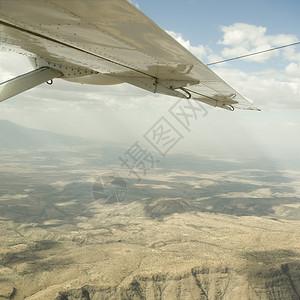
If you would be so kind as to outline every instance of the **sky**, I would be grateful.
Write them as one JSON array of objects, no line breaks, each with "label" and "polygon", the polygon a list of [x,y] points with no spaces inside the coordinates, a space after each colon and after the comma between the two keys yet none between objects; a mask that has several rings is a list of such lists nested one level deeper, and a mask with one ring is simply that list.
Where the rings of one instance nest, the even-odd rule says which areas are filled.
[{"label": "sky", "polygon": [[[190,131],[180,131],[182,138],[168,153],[182,153],[240,160],[251,158],[265,158],[275,163],[288,159],[299,164],[300,142],[300,45],[242,59],[212,66],[212,70],[241,94],[252,101],[263,111],[259,112],[237,110],[233,112],[204,106],[207,113],[194,122]],[[0,103],[0,119],[8,120],[24,126],[60,133],[95,139],[106,142],[129,146],[138,140],[144,143],[144,147],[151,147],[144,139],[145,134],[161,117],[168,118],[170,114],[170,109],[178,99],[148,92],[126,84],[111,86],[98,86],[74,84],[57,79],[51,87],[45,84]],[[251,1],[231,0],[224,1],[212,0],[208,1],[196,0],[131,0],[134,5],[187,48],[205,64],[300,41],[300,2],[296,0],[279,1],[275,0],[255,0]],[[9,52],[1,52],[0,69],[0,81],[4,81],[23,73],[30,71],[32,67],[24,56]]]}]

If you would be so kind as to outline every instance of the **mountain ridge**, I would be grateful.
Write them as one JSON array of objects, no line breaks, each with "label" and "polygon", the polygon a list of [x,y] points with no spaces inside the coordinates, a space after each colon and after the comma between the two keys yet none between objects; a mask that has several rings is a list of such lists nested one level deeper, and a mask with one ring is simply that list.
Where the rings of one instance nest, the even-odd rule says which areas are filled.
[{"label": "mountain ridge", "polygon": [[12,122],[8,120],[0,120],[0,148],[8,149],[17,148],[28,148],[45,147],[63,145],[83,145],[87,143],[91,143],[94,141],[78,137],[60,134],[44,130],[29,128]]}]

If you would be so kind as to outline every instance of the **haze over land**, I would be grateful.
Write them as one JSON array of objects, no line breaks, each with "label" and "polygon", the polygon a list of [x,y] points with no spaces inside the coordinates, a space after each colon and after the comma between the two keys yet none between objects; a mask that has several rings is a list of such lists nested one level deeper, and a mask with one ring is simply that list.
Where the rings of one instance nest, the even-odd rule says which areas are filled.
[{"label": "haze over land", "polygon": [[1,120],[0,229],[0,299],[97,299],[291,299],[298,299],[300,294],[300,244],[300,171],[298,167],[278,168],[268,161],[256,160],[241,161],[175,154],[170,154],[156,163],[154,168],[139,181],[133,176],[126,176],[120,171],[120,158],[128,148],[74,138],[29,129]]},{"label": "haze over land", "polygon": [[[261,112],[234,111],[230,112],[204,106],[195,119],[190,119],[192,126],[187,130],[170,115],[170,110],[179,99],[150,93],[126,84],[111,86],[80,85],[58,79],[51,85],[43,84],[1,103],[0,118],[11,121],[0,121],[0,299],[94,299],[239,299],[299,299],[300,183],[300,117],[300,55],[299,45],[211,66],[219,76],[245,97],[252,99]],[[137,7],[190,51],[205,64],[293,43],[300,41],[299,22],[300,1],[229,1],[168,1],[130,0]],[[171,122],[179,133],[180,141],[163,157],[143,137],[162,116]],[[32,66],[24,56],[11,52],[0,52],[0,83],[33,70]],[[137,158],[137,154],[149,158],[135,168],[138,174],[126,171],[126,159]],[[18,125],[52,131],[52,133],[25,128]]]}]

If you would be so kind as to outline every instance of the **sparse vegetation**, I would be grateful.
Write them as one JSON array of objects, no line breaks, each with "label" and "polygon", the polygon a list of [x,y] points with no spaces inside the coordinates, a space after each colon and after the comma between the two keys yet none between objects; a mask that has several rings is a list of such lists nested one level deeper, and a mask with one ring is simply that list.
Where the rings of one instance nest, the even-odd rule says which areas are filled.
[{"label": "sparse vegetation", "polygon": [[[15,150],[1,148],[0,201],[0,298],[11,299],[54,299],[186,299],[190,296],[196,299],[221,299],[226,297],[232,299],[299,299],[300,266],[300,197],[300,171],[283,172],[256,168],[252,165],[210,161],[200,158],[186,159],[174,168],[156,171],[155,177],[150,174],[139,184],[129,184],[126,197],[122,203],[94,201],[92,190],[94,180],[102,172],[110,172],[118,148],[100,148],[95,152],[95,144],[90,147],[75,146],[71,149],[52,150],[48,148]],[[178,157],[174,157],[174,162],[178,162]]]}]

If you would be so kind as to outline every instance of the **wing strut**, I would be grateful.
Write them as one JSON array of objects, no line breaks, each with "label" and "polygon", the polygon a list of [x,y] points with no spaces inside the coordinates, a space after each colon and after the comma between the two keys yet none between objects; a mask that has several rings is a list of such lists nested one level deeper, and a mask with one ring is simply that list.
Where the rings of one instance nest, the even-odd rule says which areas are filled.
[{"label": "wing strut", "polygon": [[58,77],[62,76],[62,72],[46,67],[42,67],[32,71],[16,77],[0,84],[0,101],[3,101],[22,92],[32,88],[38,85]]}]

